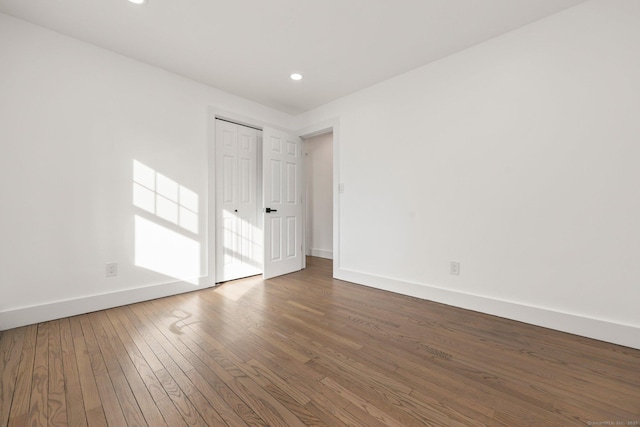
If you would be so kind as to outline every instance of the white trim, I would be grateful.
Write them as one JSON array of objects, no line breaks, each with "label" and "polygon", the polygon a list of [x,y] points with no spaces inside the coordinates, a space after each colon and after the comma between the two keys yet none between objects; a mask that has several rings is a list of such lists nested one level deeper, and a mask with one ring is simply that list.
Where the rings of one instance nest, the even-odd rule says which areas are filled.
[{"label": "white trim", "polygon": [[215,196],[216,180],[215,168],[216,164],[216,113],[219,111],[209,106],[207,117],[207,148],[206,152],[207,172],[207,216],[206,220],[207,232],[207,245],[208,249],[207,262],[207,266],[208,278],[212,283],[216,282],[217,273],[216,254],[216,200]]},{"label": "white trim", "polygon": [[333,251],[330,250],[314,249],[313,248],[309,251],[311,251],[311,256],[319,257],[327,259],[333,259]]},{"label": "white trim", "polygon": [[8,310],[0,312],[0,330],[5,330],[23,326],[92,312],[154,299],[210,288],[213,284],[200,285],[180,281],[163,284],[148,286],[109,293],[83,297]]},{"label": "white trim", "polygon": [[445,304],[535,325],[582,336],[634,348],[640,350],[640,327],[558,311],[542,307],[535,306],[440,288],[433,286],[366,274],[359,272],[342,269],[334,272],[334,277],[338,279],[379,289]]}]

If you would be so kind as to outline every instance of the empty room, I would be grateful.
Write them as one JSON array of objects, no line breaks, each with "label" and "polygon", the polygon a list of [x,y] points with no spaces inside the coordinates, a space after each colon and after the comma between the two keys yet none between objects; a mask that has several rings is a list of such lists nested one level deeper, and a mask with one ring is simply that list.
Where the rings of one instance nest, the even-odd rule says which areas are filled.
[{"label": "empty room", "polygon": [[640,2],[636,0],[233,0],[0,0],[0,426],[640,426]]}]

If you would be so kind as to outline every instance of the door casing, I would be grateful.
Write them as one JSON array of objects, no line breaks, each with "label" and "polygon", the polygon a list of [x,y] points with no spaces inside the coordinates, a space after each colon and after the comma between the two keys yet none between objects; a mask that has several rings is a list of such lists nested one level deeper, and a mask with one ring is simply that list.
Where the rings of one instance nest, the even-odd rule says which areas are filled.
[{"label": "door casing", "polygon": [[[215,146],[215,119],[218,118],[262,130],[265,127],[280,128],[269,123],[215,107],[208,107],[207,129],[208,151],[207,159],[208,171],[208,196],[209,204],[208,208],[209,216],[207,220],[208,228],[207,245],[209,249],[207,255],[207,280],[215,286],[215,268],[216,262],[215,255],[216,235],[215,218],[212,214],[215,210],[215,161],[216,157]],[[340,122],[338,117],[304,127],[293,133],[299,136],[303,141],[307,138],[329,132],[333,132],[333,261],[333,278],[340,269],[340,197],[339,188],[344,186],[340,180],[339,168]],[[303,210],[306,202],[306,195],[303,190]],[[305,246],[304,231],[305,227],[303,222],[303,232],[302,241]],[[304,256],[302,269],[306,267],[306,261]],[[303,253],[306,253],[307,247],[303,246]],[[307,212],[303,212],[303,221]]]}]

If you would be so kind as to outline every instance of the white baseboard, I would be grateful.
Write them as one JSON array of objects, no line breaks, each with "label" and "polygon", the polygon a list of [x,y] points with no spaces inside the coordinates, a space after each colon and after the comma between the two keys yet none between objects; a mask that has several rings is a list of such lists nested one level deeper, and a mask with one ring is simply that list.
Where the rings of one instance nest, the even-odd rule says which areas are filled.
[{"label": "white baseboard", "polygon": [[319,257],[329,259],[333,259],[333,251],[331,250],[313,249],[312,247],[311,252],[311,256]]},{"label": "white baseboard", "polygon": [[598,319],[512,302],[415,283],[408,282],[342,269],[334,273],[334,278],[371,287],[480,312],[556,330],[634,348],[640,350],[640,327]]},{"label": "white baseboard", "polygon": [[[629,347],[640,349],[640,327],[598,319],[476,295],[415,283],[377,276],[343,269],[335,271],[335,278],[371,287],[493,315]],[[184,282],[175,282],[166,284],[145,287],[15,309],[0,312],[0,331],[32,324],[86,313],[207,288],[207,286],[198,286]]]},{"label": "white baseboard", "polygon": [[156,285],[85,297],[2,311],[0,313],[0,330],[5,330],[23,326],[86,313],[164,297],[204,289],[211,286],[194,285],[186,282],[174,282],[165,284]]}]

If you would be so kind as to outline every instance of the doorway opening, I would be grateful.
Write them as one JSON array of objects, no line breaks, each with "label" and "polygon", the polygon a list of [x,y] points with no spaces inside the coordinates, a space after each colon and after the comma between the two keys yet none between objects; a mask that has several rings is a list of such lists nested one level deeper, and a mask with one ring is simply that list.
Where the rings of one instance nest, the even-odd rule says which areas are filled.
[{"label": "doorway opening", "polygon": [[304,139],[305,165],[305,191],[306,197],[305,212],[305,239],[306,255],[329,259],[333,259],[333,131]]}]

